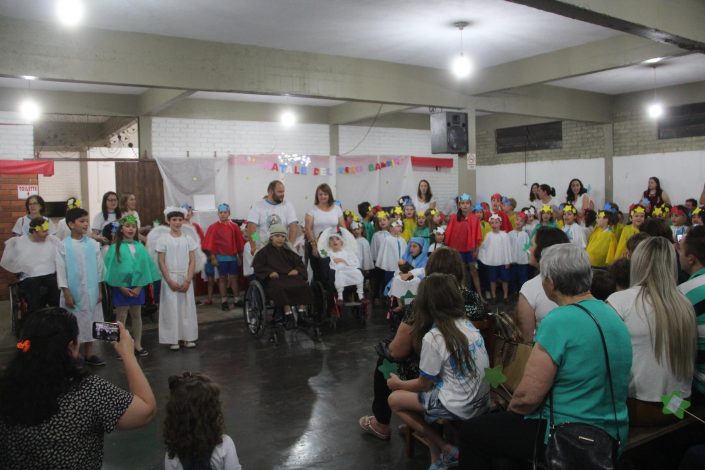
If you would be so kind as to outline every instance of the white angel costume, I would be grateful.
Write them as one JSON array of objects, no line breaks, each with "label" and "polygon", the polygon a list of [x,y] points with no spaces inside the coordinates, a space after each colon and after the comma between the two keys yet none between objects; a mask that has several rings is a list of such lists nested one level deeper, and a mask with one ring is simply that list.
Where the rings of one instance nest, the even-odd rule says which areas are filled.
[{"label": "white angel costume", "polygon": [[511,240],[509,234],[503,231],[497,232],[488,232],[480,248],[478,255],[478,259],[484,264],[488,266],[502,266],[511,264],[512,260],[512,253]]},{"label": "white angel costume", "polygon": [[[100,284],[103,280],[104,266],[99,243],[86,236],[79,240],[69,237],[58,244],[55,256],[58,288],[62,289],[60,300],[60,307],[64,308],[75,315],[78,323],[79,331],[78,339],[79,343],[93,342],[92,323],[96,321],[103,321],[103,313],[102,304],[99,300]],[[66,304],[63,288],[68,288],[74,301],[74,308],[69,308]]]},{"label": "white angel costume", "polygon": [[[179,341],[192,342],[198,340],[198,327],[194,292],[192,283],[186,292],[175,292],[163,281],[160,294],[159,335],[159,343],[164,344],[177,345]],[[166,273],[162,271],[163,278],[167,276],[178,284],[182,284],[186,280],[191,252],[198,258],[197,254],[200,250],[196,231],[192,229],[194,236],[182,227],[182,232],[180,236],[173,236],[169,227],[160,226],[150,231],[148,238],[148,248],[151,254],[156,255],[158,264],[158,254],[164,253],[164,263],[166,267]],[[165,213],[184,210],[175,208],[167,208]],[[205,264],[205,255],[203,255],[203,264],[196,262],[197,269]]]},{"label": "white angel costume", "polygon": [[8,271],[19,275],[19,281],[32,277],[38,277],[56,273],[56,250],[60,242],[54,235],[48,235],[45,241],[41,242],[37,242],[32,240],[28,234],[22,236],[9,238],[5,243],[5,248],[0,262],[0,266]]},{"label": "white angel costume", "polygon": [[324,230],[319,237],[318,242],[319,247],[329,247],[329,238],[336,237],[340,239],[342,243],[342,247],[338,252],[328,248],[321,250],[321,256],[330,256],[330,268],[335,271],[335,287],[337,291],[339,300],[343,298],[343,291],[346,286],[356,286],[358,295],[360,299],[364,298],[364,291],[363,289],[364,277],[360,269],[360,261],[356,253],[357,249],[357,242],[353,235],[345,228],[340,228],[340,232],[337,231],[337,227],[333,228],[329,227]]},{"label": "white angel costume", "polygon": [[574,224],[564,226],[563,230],[569,238],[570,242],[574,244],[582,249],[585,249],[587,244],[587,240],[585,228],[577,223],[572,223]]},{"label": "white angel costume", "polygon": [[368,271],[374,269],[374,264],[371,253],[371,249],[370,244],[365,237],[355,238],[357,246],[357,255],[360,261],[360,268],[364,271]]}]

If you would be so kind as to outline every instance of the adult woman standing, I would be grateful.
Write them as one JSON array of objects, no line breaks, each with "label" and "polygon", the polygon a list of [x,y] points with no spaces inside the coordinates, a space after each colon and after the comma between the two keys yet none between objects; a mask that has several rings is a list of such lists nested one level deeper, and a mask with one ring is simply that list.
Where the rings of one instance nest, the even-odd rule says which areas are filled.
[{"label": "adult woman standing", "polygon": [[630,333],[633,352],[633,361],[628,400],[631,425],[652,426],[663,424],[674,419],[662,413],[661,396],[678,390],[683,398],[691,396],[691,384],[696,351],[697,331],[693,306],[679,291],[676,284],[676,255],[670,242],[663,237],[651,237],[639,244],[631,257],[630,277],[631,288],[612,294],[607,300],[622,318]]},{"label": "adult woman standing", "polygon": [[51,221],[43,215],[45,208],[45,203],[42,197],[38,195],[32,195],[26,199],[25,204],[27,215],[19,217],[12,229],[12,233],[17,236],[27,235],[29,232],[31,219],[38,217],[41,217],[48,221],[50,226],[49,231],[50,234],[54,234],[56,230]]},{"label": "adult woman standing", "polygon": [[558,208],[558,205],[554,199],[554,196],[556,196],[556,192],[554,188],[547,184],[541,184],[537,192],[542,205],[548,205],[552,207],[556,212]]},{"label": "adult woman standing", "polygon": [[671,204],[670,195],[661,188],[660,181],[658,177],[653,176],[649,178],[647,189],[643,193],[643,198],[648,200],[649,206],[649,215],[653,209],[663,204]]},{"label": "adult woman standing", "polygon": [[137,203],[136,196],[132,193],[124,193],[120,196],[119,207],[121,214],[121,218],[129,215],[133,215],[137,220],[137,226],[139,230],[141,223],[137,209],[136,211]]},{"label": "adult woman standing", "polygon": [[120,339],[113,344],[123,363],[129,386],[130,392],[121,389],[98,376],[86,373],[75,366],[78,355],[78,326],[75,316],[63,309],[55,308],[36,311],[27,320],[15,355],[0,379],[0,452],[3,468],[14,469],[37,468],[67,469],[86,468],[100,468],[102,464],[104,433],[140,427],[150,422],[156,411],[155,398],[134,354],[134,342],[123,325],[119,323]]},{"label": "adult woman standing", "polygon": [[579,219],[582,220],[585,210],[594,208],[593,202],[587,192],[587,190],[580,179],[575,178],[570,181],[566,194],[567,193],[566,202],[577,209]]},{"label": "adult woman standing", "polygon": [[[517,303],[517,316],[518,324],[525,342],[532,342],[534,338],[534,333],[543,318],[558,305],[547,297],[542,285],[541,276],[537,275],[522,285]],[[538,270],[543,250],[553,245],[570,242],[566,234],[560,229],[553,227],[539,227],[532,239],[529,255],[529,264]]]},{"label": "adult woman standing", "polygon": [[534,205],[536,201],[540,200],[538,192],[540,185],[538,182],[534,182],[531,186],[529,197],[529,205]]},{"label": "adult woman standing", "polygon": [[[330,260],[327,256],[322,257],[317,246],[318,237],[326,228],[345,227],[345,223],[343,213],[340,207],[336,205],[334,199],[332,191],[329,185],[324,183],[320,185],[316,188],[314,206],[305,214],[305,234],[307,242],[306,246],[306,250],[313,272],[313,278],[330,288],[330,292],[334,292],[333,277],[329,266]],[[328,248],[326,247],[319,247],[322,249]]]},{"label": "adult woman standing", "polygon": [[[542,445],[535,451],[537,435],[543,435],[542,443],[546,443],[550,429],[547,425],[549,405],[546,399],[550,391],[555,425],[570,422],[584,423],[601,428],[623,444],[627,443],[628,417],[626,402],[632,358],[631,344],[627,328],[613,309],[590,295],[592,272],[589,259],[585,251],[570,243],[550,247],[544,251],[540,263],[541,279],[547,296],[559,306],[550,313],[539,326],[534,347],[527,362],[523,377],[514,394],[507,411],[485,415],[463,423],[461,434],[460,468],[491,469],[492,458],[501,456],[525,462],[535,455],[543,455]],[[609,362],[610,381],[600,331],[590,315],[594,317],[603,333]]]},{"label": "adult woman standing", "polygon": [[421,214],[428,209],[436,209],[436,201],[433,197],[430,184],[427,180],[423,179],[419,181],[416,196],[412,197],[412,201],[416,210],[416,214]]},{"label": "adult woman standing", "polygon": [[103,228],[110,223],[119,220],[122,215],[121,209],[119,207],[118,194],[112,191],[108,191],[102,196],[101,211],[94,218],[91,227],[92,237],[102,245],[107,245],[111,243],[103,234]]}]

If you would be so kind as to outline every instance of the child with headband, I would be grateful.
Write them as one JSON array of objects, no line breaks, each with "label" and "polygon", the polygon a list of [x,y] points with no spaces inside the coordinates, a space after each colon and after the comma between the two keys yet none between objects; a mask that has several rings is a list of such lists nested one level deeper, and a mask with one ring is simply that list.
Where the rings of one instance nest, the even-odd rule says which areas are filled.
[{"label": "child with headband", "polygon": [[472,204],[471,198],[468,194],[464,193],[458,196],[458,213],[450,218],[445,234],[445,241],[446,245],[457,250],[460,254],[463,261],[469,269],[473,284],[476,292],[481,293],[480,279],[475,264],[480,246],[482,242],[482,235],[480,227],[480,220],[471,212]]}]

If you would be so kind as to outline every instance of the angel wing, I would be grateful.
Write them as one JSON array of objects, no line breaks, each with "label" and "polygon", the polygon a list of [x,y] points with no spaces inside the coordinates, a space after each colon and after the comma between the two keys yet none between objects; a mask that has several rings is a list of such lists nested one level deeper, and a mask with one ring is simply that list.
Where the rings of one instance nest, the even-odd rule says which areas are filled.
[{"label": "angel wing", "polygon": [[329,237],[334,233],[340,231],[343,243],[343,250],[351,252],[357,255],[357,243],[354,236],[345,227],[329,227],[322,231],[318,238],[318,243],[319,251],[323,257],[328,256]]},{"label": "angel wing", "polygon": [[196,242],[197,247],[195,255],[195,268],[194,272],[197,273],[201,272],[204,268],[207,261],[207,257],[201,248],[200,238],[196,230],[192,226],[184,225],[182,227],[182,232]]}]

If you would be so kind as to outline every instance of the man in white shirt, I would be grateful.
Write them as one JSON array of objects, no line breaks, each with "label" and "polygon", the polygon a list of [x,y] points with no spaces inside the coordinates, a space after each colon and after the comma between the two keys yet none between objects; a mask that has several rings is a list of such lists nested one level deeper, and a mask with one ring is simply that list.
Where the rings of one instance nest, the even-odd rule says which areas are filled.
[{"label": "man in white shirt", "polygon": [[[284,201],[285,189],[283,182],[275,180],[269,183],[267,190],[267,196],[253,204],[250,209],[247,218],[247,231],[250,242],[251,253],[254,254],[257,247],[257,238],[264,244],[269,238],[269,230],[272,225],[277,224],[281,224],[288,227],[289,240],[296,240],[298,219],[297,219],[294,206],[288,201]],[[258,232],[258,236],[255,236],[255,232]]]}]

